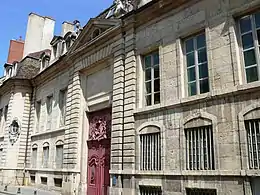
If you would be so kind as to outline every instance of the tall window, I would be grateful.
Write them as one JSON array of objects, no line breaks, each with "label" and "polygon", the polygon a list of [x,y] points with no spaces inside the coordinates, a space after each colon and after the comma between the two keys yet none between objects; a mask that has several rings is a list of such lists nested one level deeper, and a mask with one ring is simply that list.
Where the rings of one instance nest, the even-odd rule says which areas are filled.
[{"label": "tall window", "polygon": [[5,132],[4,131],[2,128],[2,121],[3,113],[3,109],[4,108],[0,109],[0,126],[1,130],[0,128],[1,132]]},{"label": "tall window", "polygon": [[40,124],[41,110],[41,101],[37,101],[36,104],[35,108],[36,110],[36,132],[39,132]]},{"label": "tall window", "polygon": [[32,168],[36,168],[37,164],[37,148],[35,145],[32,149]]},{"label": "tall window", "polygon": [[214,189],[192,189],[188,188],[187,190],[186,188],[186,194],[189,195],[217,195],[216,190]]},{"label": "tall window", "polygon": [[186,145],[186,166],[187,170],[214,170],[215,168],[214,156],[213,137],[212,126],[205,126],[201,127],[191,128],[185,129]]},{"label": "tall window", "polygon": [[49,145],[47,145],[43,147],[43,159],[42,164],[43,162],[43,167],[46,168],[48,167],[49,155]]},{"label": "tall window", "polygon": [[59,103],[60,111],[60,126],[64,126],[65,125],[66,111],[66,105],[67,93],[67,89],[63,89],[65,90],[61,90],[60,93]]},{"label": "tall window", "polygon": [[188,95],[190,96],[204,93],[209,92],[209,82],[208,73],[207,52],[205,36],[205,33],[203,33],[188,39],[185,42],[185,51],[186,61],[187,71],[188,91]]},{"label": "tall window", "polygon": [[0,167],[2,165],[3,155],[3,146],[1,146],[0,149]]},{"label": "tall window", "polygon": [[253,82],[259,80],[260,76],[260,72],[259,68],[260,62],[260,57],[259,59],[260,53],[259,49],[260,45],[260,12],[259,12],[240,18],[239,23],[242,42],[242,46],[244,62],[246,75],[246,79],[248,83]]},{"label": "tall window", "polygon": [[4,111],[4,117],[5,123],[7,121],[8,107],[8,105],[6,105]]},{"label": "tall window", "polygon": [[162,195],[162,192],[161,187],[155,186],[139,186],[140,190],[140,195]]},{"label": "tall window", "polygon": [[245,125],[247,132],[247,137],[249,156],[249,168],[252,169],[260,169],[260,132],[259,128],[260,124],[260,119],[255,119],[257,120],[249,120],[245,121]]},{"label": "tall window", "polygon": [[140,149],[141,147],[140,162],[141,170],[161,170],[161,146],[160,133],[154,133],[150,134],[144,134],[140,135]]},{"label": "tall window", "polygon": [[48,95],[46,104],[47,108],[47,130],[50,130],[51,129],[52,115],[53,98],[52,94],[51,96],[49,96]]},{"label": "tall window", "polygon": [[62,168],[63,162],[63,145],[56,145],[56,160],[55,158],[56,164],[56,168]]},{"label": "tall window", "polygon": [[161,103],[160,102],[160,79],[159,60],[159,54],[160,53],[157,52],[153,53],[144,57],[144,61],[145,79],[145,97],[146,105],[148,106]]}]

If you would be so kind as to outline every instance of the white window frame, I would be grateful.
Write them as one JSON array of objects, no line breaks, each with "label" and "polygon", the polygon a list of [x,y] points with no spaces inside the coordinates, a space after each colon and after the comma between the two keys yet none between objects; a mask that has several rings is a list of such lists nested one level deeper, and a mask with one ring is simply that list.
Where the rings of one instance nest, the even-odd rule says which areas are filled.
[{"label": "white window frame", "polygon": [[[253,16],[254,14],[259,13],[260,13],[259,9],[258,11],[252,12],[237,19],[237,23],[239,34],[239,40],[241,44],[240,51],[241,49],[241,57],[243,66],[244,78],[245,83],[249,83],[255,82],[257,81],[248,82],[247,82],[247,78],[246,69],[252,68],[253,67],[257,67],[258,75],[257,73],[258,78],[257,82],[258,81],[260,81],[260,44],[258,44],[257,34],[257,30],[259,30],[260,28],[260,27],[256,28],[255,18]],[[255,56],[256,60],[256,64],[251,65],[246,67],[245,64],[244,52],[247,51],[251,50],[254,49]],[[246,49],[243,49],[243,47],[242,36],[251,32],[252,33],[253,41],[254,46]],[[250,17],[251,24],[252,30],[244,33],[241,32],[240,20],[247,17]]]},{"label": "white window frame", "polygon": [[[185,82],[186,80],[185,84],[187,93],[187,96],[193,96],[201,94],[204,94],[202,93],[201,92],[200,85],[200,81],[208,79],[208,85],[209,89],[208,92],[203,92],[206,93],[210,92],[210,88],[209,71],[208,51],[207,48],[206,31],[202,31],[202,32],[197,33],[183,39],[182,43],[183,51],[183,55],[185,70]],[[196,38],[201,35],[203,35],[204,33],[205,39],[205,47],[202,47],[198,49],[200,50],[205,49],[206,51],[206,52],[207,61],[200,64],[202,64],[206,63],[207,65],[208,73],[208,77],[207,77],[200,79],[199,76],[199,65],[200,65],[198,61],[198,51]],[[194,48],[193,53],[194,51],[195,64],[192,66],[188,67],[187,63],[187,59],[186,55],[191,53],[192,52],[187,53],[186,50],[186,42],[192,39],[193,41]],[[196,80],[194,81],[188,81],[188,69],[194,68],[195,67]],[[196,94],[193,95],[189,94],[189,84],[196,82]]]},{"label": "white window frame", "polygon": [[[158,49],[154,51],[142,56],[142,60],[143,76],[143,98],[144,106],[147,107],[161,104],[162,100],[161,85],[161,65],[160,54],[159,49]],[[146,77],[145,72],[147,68],[145,66],[145,58],[149,56],[151,56],[151,79],[152,80],[146,81]],[[154,81],[158,79],[159,80],[160,88],[161,89],[157,92],[154,91]],[[159,77],[155,79],[154,76],[154,67],[157,66],[158,66],[159,70]],[[151,82],[151,93],[146,93],[146,83],[150,82],[149,81]],[[159,64],[154,64],[153,54],[158,54],[159,62]],[[155,104],[155,97],[154,99],[155,94],[159,94],[160,96],[160,102]],[[147,105],[147,102],[146,97],[148,96],[151,95],[151,104],[149,105]]]}]

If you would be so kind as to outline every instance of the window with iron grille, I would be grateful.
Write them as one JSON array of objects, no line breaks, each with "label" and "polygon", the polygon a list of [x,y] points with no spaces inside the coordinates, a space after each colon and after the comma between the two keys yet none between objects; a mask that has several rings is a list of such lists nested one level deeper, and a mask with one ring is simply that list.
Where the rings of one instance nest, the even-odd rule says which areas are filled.
[{"label": "window with iron grille", "polygon": [[139,186],[140,190],[140,195],[162,195],[162,192],[161,187],[155,186]]},{"label": "window with iron grille", "polygon": [[258,81],[260,77],[260,72],[259,68],[260,64],[260,57],[259,59],[260,53],[259,49],[260,45],[260,12],[258,12],[243,17],[239,19],[239,25],[241,37],[244,62],[246,77],[247,82],[249,83],[251,82]]},{"label": "window with iron grille", "polygon": [[186,145],[186,166],[187,170],[214,170],[215,168],[214,155],[213,134],[212,130],[212,126],[205,126],[201,127],[191,128],[185,129]]},{"label": "window with iron grille", "polygon": [[47,130],[50,130],[51,129],[52,115],[53,98],[53,96],[49,96],[48,95],[46,104],[47,108]]},{"label": "window with iron grille", "polygon": [[205,33],[200,34],[187,39],[185,42],[185,49],[186,63],[187,71],[188,91],[188,95],[191,96],[198,94],[209,92],[209,85],[208,70],[207,53],[206,42]]},{"label": "window with iron grille", "polygon": [[245,125],[247,132],[248,151],[249,161],[249,168],[252,169],[260,169],[260,132],[259,127],[260,123],[260,119],[256,119],[258,120],[249,120],[245,121]]},{"label": "window with iron grille", "polygon": [[161,103],[160,102],[160,79],[159,60],[159,52],[154,52],[154,53],[144,56],[144,60],[145,84],[145,98],[146,106],[148,106]]},{"label": "window with iron grille", "polygon": [[189,195],[217,195],[216,190],[214,189],[188,189],[190,188],[186,189],[186,194]]},{"label": "window with iron grille", "polygon": [[161,146],[160,133],[154,133],[150,134],[144,134],[140,135],[140,149],[141,147],[140,162],[141,170],[161,170]]}]

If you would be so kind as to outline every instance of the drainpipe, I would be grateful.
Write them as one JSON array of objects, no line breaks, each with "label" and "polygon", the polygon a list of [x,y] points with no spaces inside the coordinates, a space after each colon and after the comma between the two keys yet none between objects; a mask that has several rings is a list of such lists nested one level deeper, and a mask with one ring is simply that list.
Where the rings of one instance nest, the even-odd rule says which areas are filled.
[{"label": "drainpipe", "polygon": [[25,156],[24,162],[23,177],[23,182],[22,184],[24,187],[25,183],[25,172],[27,157],[28,153],[28,149],[29,135],[30,127],[31,119],[32,111],[32,107],[34,91],[34,86],[31,82],[32,92],[31,90],[30,103],[29,117],[27,131],[26,141]]}]

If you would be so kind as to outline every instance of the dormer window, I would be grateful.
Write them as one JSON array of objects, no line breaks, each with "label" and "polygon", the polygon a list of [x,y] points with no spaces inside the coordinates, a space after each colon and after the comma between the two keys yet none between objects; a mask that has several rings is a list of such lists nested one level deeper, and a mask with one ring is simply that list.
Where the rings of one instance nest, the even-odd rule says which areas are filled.
[{"label": "dormer window", "polygon": [[52,60],[53,60],[59,57],[62,53],[62,42],[63,38],[60,36],[54,36],[54,37],[51,42],[50,44],[52,45],[52,57],[53,55]]},{"label": "dormer window", "polygon": [[49,66],[50,56],[48,55],[44,52],[41,56],[40,60],[41,62],[41,70],[42,70]]}]

